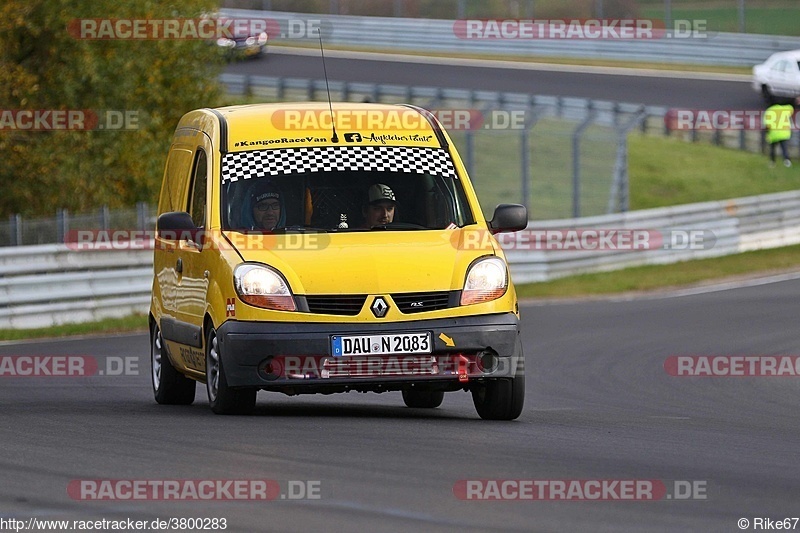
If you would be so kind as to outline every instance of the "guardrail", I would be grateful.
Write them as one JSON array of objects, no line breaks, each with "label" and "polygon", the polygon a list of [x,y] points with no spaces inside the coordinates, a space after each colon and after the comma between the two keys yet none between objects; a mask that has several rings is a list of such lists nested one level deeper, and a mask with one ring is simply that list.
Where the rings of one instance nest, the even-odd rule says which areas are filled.
[{"label": "guardrail", "polygon": [[83,322],[148,312],[153,273],[153,250],[102,250],[78,251],[61,244],[0,248],[0,329],[24,329],[53,326],[64,323]]},{"label": "guardrail", "polygon": [[[324,37],[328,46],[341,46],[385,50],[490,55],[514,55],[548,57],[602,59],[645,62],[748,66],[763,62],[768,56],[775,52],[800,48],[800,38],[792,37],[730,33],[707,33],[705,37],[688,35],[682,38],[679,30],[669,30],[664,38],[629,40],[616,39],[461,39],[454,30],[455,20],[446,20],[354,16],[225,9],[222,13],[231,18],[268,18],[279,22],[283,36],[292,34],[286,31],[289,25],[305,21],[320,21]],[[306,40],[310,43],[317,38],[315,34],[292,40],[296,42]],[[282,35],[272,37],[276,41],[282,39]]]},{"label": "guardrail", "polygon": [[[545,281],[571,275],[607,271],[636,266],[673,263],[688,260],[722,256],[761,249],[800,244],[800,191],[792,191],[729,200],[699,203],[574,219],[555,220],[531,223],[528,229],[542,232],[573,229],[592,230],[636,230],[664,236],[667,246],[637,250],[625,249],[581,250],[572,249],[556,250],[525,250],[507,249],[507,255],[514,280],[518,283]],[[694,245],[688,242],[692,233],[705,241]],[[679,242],[670,242],[670,237],[680,236]],[[711,244],[706,238],[711,234],[715,238]]]},{"label": "guardrail", "polygon": [[[543,281],[574,274],[606,271],[647,264],[664,264],[800,243],[800,190],[782,193],[584,218],[531,222],[528,229],[538,231],[580,229],[645,230],[665,235],[676,234],[673,230],[701,232],[716,237],[712,246],[674,246],[669,249],[614,250],[524,250],[514,246],[505,246],[512,276],[516,283]],[[45,245],[0,249],[0,328],[22,329],[147,312],[153,275],[151,250],[73,250],[64,245]]]}]

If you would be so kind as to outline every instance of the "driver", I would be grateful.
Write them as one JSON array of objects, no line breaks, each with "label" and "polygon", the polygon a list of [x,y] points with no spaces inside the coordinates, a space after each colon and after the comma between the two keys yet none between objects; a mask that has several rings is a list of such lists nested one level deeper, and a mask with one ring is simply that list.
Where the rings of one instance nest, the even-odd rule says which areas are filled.
[{"label": "driver", "polygon": [[395,215],[396,201],[394,193],[391,188],[384,184],[373,184],[368,190],[368,203],[362,208],[362,213],[365,219],[365,227],[370,228],[376,226],[386,225],[392,223]]},{"label": "driver", "polygon": [[252,215],[255,222],[253,229],[268,230],[272,230],[283,224],[283,201],[281,192],[277,187],[269,183],[255,187],[251,195],[252,199]]}]

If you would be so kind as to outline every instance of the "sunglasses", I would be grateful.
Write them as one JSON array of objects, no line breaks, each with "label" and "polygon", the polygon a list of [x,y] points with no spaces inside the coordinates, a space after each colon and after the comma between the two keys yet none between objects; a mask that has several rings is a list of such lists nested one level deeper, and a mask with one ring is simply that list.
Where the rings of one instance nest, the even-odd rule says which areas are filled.
[{"label": "sunglasses", "polygon": [[276,202],[266,203],[262,203],[256,204],[255,209],[261,212],[272,211],[280,211],[280,203]]}]

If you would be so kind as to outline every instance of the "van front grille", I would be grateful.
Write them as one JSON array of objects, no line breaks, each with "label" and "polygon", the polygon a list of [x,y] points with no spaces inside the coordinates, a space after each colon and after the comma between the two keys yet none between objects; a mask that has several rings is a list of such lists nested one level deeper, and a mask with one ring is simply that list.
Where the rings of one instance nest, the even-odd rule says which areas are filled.
[{"label": "van front grille", "polygon": [[451,291],[440,291],[438,292],[424,292],[410,293],[392,294],[391,296],[402,313],[409,314],[444,309],[450,307]]},{"label": "van front grille", "polygon": [[366,295],[321,295],[317,296],[306,296],[309,312],[313,313],[337,315],[350,316],[355,316],[359,314],[367,297]]}]

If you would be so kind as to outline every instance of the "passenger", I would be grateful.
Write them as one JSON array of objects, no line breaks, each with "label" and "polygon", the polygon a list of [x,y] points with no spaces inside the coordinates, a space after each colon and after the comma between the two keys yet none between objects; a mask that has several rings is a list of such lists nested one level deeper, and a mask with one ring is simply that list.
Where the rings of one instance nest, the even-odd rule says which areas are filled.
[{"label": "passenger", "polygon": [[382,226],[392,223],[394,219],[397,202],[394,193],[391,188],[383,184],[373,184],[368,191],[368,200],[362,209],[362,213],[365,219],[365,227],[370,228],[376,226]]}]

